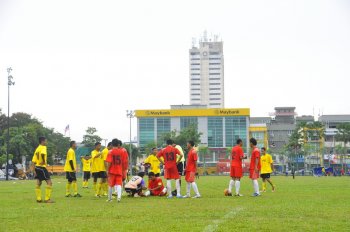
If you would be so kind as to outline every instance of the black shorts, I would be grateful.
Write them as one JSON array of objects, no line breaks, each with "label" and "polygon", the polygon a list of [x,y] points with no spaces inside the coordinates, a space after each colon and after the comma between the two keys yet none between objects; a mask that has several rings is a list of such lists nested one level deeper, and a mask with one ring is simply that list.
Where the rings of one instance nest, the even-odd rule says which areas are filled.
[{"label": "black shorts", "polygon": [[91,175],[90,171],[84,171],[83,175],[83,179],[86,180],[90,179]]},{"label": "black shorts", "polygon": [[158,174],[155,174],[155,177],[160,177],[160,173],[156,173]]},{"label": "black shorts", "polygon": [[74,172],[66,172],[66,180],[67,178],[68,182],[72,182],[77,180],[76,177],[76,173]]},{"label": "black shorts", "polygon": [[126,188],[125,187],[125,191],[129,194],[133,196],[135,193],[141,193],[142,192],[142,188],[140,187],[136,188],[138,189]]},{"label": "black shorts", "polygon": [[179,162],[177,165],[178,172],[180,176],[184,175],[184,163],[183,162]]},{"label": "black shorts", "polygon": [[102,171],[98,172],[92,173],[92,175],[94,179],[95,183],[99,177],[100,178],[106,179],[107,177],[107,175],[105,171]]},{"label": "black shorts", "polygon": [[50,176],[46,168],[44,167],[35,167],[35,170],[36,174],[35,179],[37,179],[41,181],[46,180],[50,180]]},{"label": "black shorts", "polygon": [[261,174],[260,177],[264,179],[269,179],[270,177],[270,173],[263,173],[265,174]]}]

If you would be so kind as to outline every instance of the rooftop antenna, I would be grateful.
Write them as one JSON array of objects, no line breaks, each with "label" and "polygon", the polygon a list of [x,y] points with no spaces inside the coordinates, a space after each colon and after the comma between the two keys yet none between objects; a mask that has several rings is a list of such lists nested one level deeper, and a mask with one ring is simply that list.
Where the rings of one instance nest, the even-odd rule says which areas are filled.
[{"label": "rooftop antenna", "polygon": [[196,38],[194,36],[192,39],[192,47],[195,47],[196,45]]},{"label": "rooftop antenna", "polygon": [[203,38],[204,42],[208,42],[207,33],[206,29],[203,34]]}]

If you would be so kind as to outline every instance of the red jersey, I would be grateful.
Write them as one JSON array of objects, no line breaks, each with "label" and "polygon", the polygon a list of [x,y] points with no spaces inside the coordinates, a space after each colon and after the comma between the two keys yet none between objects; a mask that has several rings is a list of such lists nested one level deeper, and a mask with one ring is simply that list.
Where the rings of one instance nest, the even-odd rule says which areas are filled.
[{"label": "red jersey", "polygon": [[157,177],[153,180],[150,179],[148,183],[148,189],[153,189],[159,186],[160,186],[162,187],[156,190],[152,190],[152,192],[156,195],[158,195],[164,188],[164,186],[161,178]]},{"label": "red jersey", "polygon": [[168,145],[168,146],[161,150],[157,155],[158,158],[163,157],[164,161],[165,169],[176,167],[177,165],[176,160],[177,162],[177,155],[179,155],[181,154],[179,150],[174,147],[170,145]]},{"label": "red jersey", "polygon": [[128,155],[125,149],[121,148],[113,148],[108,154],[106,160],[106,162],[110,163],[110,166],[108,172],[115,175],[124,175],[125,170],[127,170],[128,164]]},{"label": "red jersey", "polygon": [[258,148],[254,148],[252,152],[252,154],[250,164],[250,168],[248,168],[252,170],[255,169],[256,161],[256,159],[258,159],[258,163],[257,167],[259,171],[261,169],[260,156],[260,152]]},{"label": "red jersey", "polygon": [[244,156],[244,153],[242,147],[238,145],[237,145],[232,148],[231,157],[231,166],[234,167],[242,167],[242,160]]},{"label": "red jersey", "polygon": [[197,152],[193,148],[189,151],[186,165],[186,169],[184,169],[188,172],[196,172],[196,163],[198,159]]}]

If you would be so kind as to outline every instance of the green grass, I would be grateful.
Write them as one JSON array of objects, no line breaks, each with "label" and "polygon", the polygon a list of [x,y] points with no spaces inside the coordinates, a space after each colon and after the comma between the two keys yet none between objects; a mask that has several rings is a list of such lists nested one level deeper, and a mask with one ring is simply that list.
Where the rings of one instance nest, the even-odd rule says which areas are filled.
[{"label": "green grass", "polygon": [[[273,194],[270,187],[262,197],[254,198],[250,196],[252,192],[252,184],[248,178],[244,177],[241,184],[241,191],[245,196],[240,198],[223,196],[223,190],[228,186],[229,177],[201,177],[197,182],[202,195],[202,199],[169,199],[157,197],[141,198],[123,198],[121,203],[105,203],[106,198],[94,199],[92,190],[79,189],[84,198],[64,198],[66,180],[62,178],[53,178],[53,199],[57,202],[53,204],[39,204],[35,202],[34,181],[18,181],[0,182],[0,231],[141,231],[281,231],[350,231],[350,177],[298,177],[294,180],[290,177],[271,177],[277,186],[277,191]],[[184,193],[184,184],[181,192]]]}]

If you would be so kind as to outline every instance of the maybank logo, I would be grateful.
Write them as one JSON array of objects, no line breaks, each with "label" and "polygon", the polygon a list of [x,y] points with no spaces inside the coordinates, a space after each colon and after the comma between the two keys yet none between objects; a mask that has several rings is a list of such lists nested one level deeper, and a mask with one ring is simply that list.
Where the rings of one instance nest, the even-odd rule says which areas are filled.
[{"label": "maybank logo", "polygon": [[144,113],[148,116],[169,116],[171,114],[170,111],[147,111]]},{"label": "maybank logo", "polygon": [[238,110],[216,110],[215,114],[216,113],[220,115],[233,115],[238,114],[241,112]]}]

